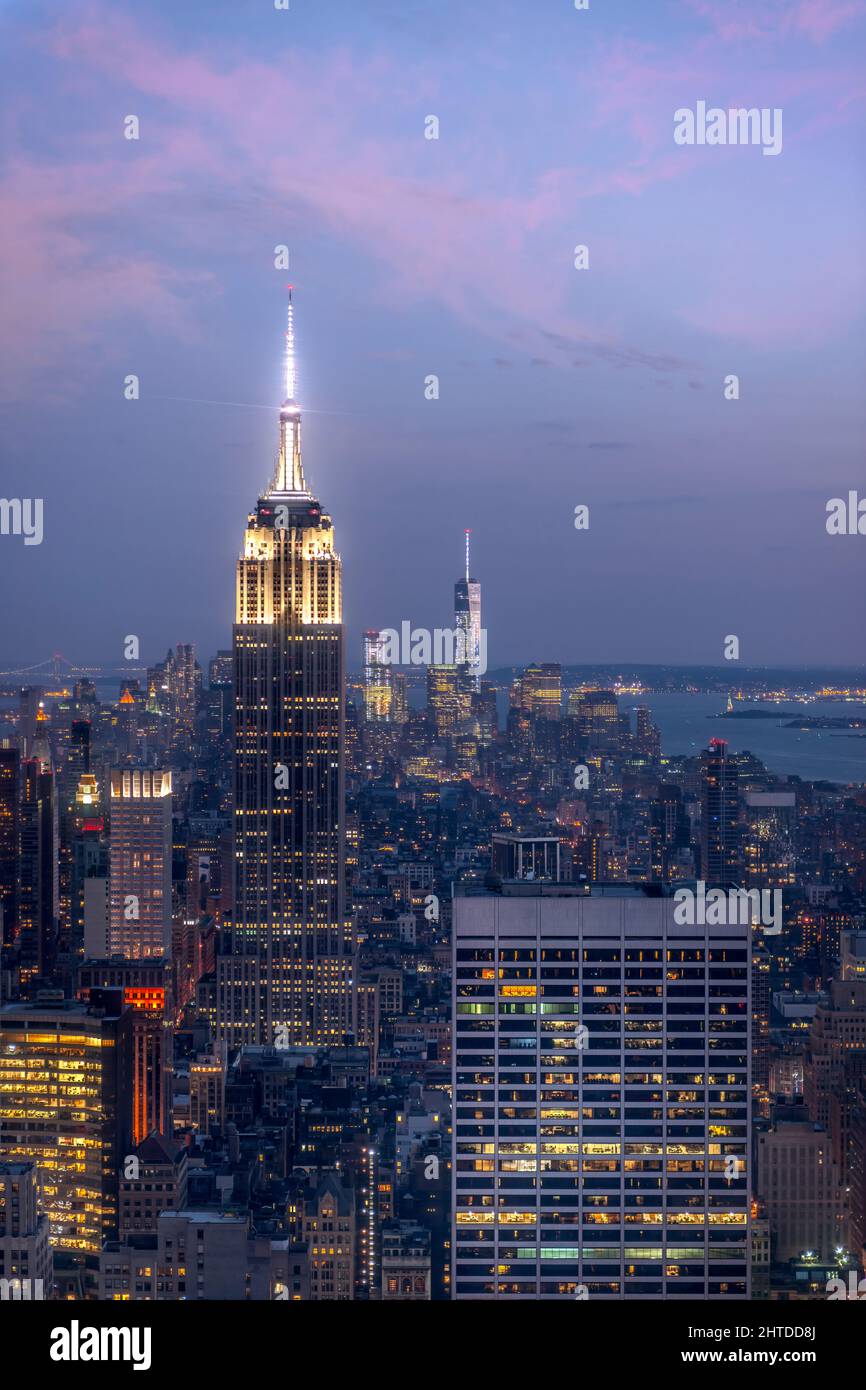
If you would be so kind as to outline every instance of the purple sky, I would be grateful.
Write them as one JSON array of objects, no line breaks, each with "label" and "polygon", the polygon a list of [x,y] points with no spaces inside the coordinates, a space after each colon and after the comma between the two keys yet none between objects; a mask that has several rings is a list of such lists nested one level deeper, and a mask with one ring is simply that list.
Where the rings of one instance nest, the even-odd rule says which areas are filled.
[{"label": "purple sky", "polygon": [[[743,664],[863,663],[866,537],[827,536],[826,501],[866,485],[864,381],[866,2],[854,0],[593,0],[587,13],[562,0],[296,0],[282,13],[268,0],[115,0],[102,4],[0,0],[4,87],[0,229],[2,495],[44,498],[44,543],[0,535],[0,663],[38,660],[59,649],[76,661],[120,659],[124,635],[137,633],[147,662],[178,641],[195,640],[203,658],[230,642],[235,562],[246,514],[273,469],[286,280],[295,281],[307,477],[334,516],[344,568],[349,665],[356,666],[364,627],[448,626],[464,528],[471,525],[492,665],[523,660],[721,662],[725,635],[739,635]],[[772,159],[755,147],[680,147],[673,142],[674,111],[697,104],[783,108],[784,150]],[[142,399],[123,401],[126,374],[140,375]],[[290,273],[274,269],[274,246],[290,246]],[[575,244],[590,246],[590,270],[573,269]],[[576,504],[590,505],[590,530],[573,529]],[[724,377],[740,376],[740,400],[724,400]],[[122,138],[126,115],[140,117],[140,140]],[[426,375],[439,375],[440,400],[424,400]],[[440,139],[423,139],[429,114],[440,118]]]}]

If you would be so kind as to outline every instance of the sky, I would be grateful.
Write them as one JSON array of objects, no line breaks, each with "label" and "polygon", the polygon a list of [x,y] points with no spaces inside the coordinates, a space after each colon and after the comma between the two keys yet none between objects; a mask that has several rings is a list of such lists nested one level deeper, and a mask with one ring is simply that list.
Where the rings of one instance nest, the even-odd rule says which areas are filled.
[{"label": "sky", "polygon": [[[273,472],[287,281],[293,281],[306,478],[332,515],[343,561],[347,662],[357,668],[365,627],[448,627],[469,526],[491,666],[527,661],[722,663],[726,637],[737,635],[743,665],[860,664],[866,661],[866,536],[828,536],[827,501],[865,490],[866,2],[858,0],[594,0],[581,12],[568,0],[291,0],[287,11],[266,0],[115,0],[0,0],[4,100],[0,140],[0,491],[5,498],[43,499],[43,543],[0,534],[0,668],[36,663],[57,650],[78,663],[118,660],[131,633],[148,663],[179,641],[194,641],[203,660],[231,643],[235,566],[247,514]],[[783,149],[676,144],[675,111],[706,106],[781,109]],[[124,399],[126,376],[139,377],[140,399]],[[275,247],[286,245],[290,270],[275,267]],[[588,269],[575,268],[575,246],[588,247]],[[589,528],[575,529],[578,505],[589,507]],[[128,116],[138,117],[138,140],[123,136]]]}]

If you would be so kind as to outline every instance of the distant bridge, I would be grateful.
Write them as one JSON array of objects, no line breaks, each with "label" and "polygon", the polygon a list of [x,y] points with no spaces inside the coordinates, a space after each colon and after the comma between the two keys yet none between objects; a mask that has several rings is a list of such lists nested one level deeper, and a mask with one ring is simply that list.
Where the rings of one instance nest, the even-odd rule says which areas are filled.
[{"label": "distant bridge", "polygon": [[30,666],[14,669],[0,670],[0,680],[11,677],[22,678],[17,684],[39,685],[48,682],[62,682],[72,679],[87,677],[98,679],[103,678],[132,676],[146,673],[146,667],[129,663],[121,665],[84,666],[71,662],[62,653],[54,653],[51,657]]}]

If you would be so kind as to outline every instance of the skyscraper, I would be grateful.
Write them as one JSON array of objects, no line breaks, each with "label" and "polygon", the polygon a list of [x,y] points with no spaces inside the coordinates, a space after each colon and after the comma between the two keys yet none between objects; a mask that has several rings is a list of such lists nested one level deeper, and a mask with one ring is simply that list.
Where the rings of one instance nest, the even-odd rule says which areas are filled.
[{"label": "skyscraper", "polygon": [[393,668],[384,660],[385,650],[385,640],[379,630],[367,630],[364,634],[364,707],[365,717],[368,722],[379,723],[390,722],[392,714],[393,690]]},{"label": "skyscraper", "polygon": [[432,664],[427,667],[427,700],[428,716],[433,726],[436,738],[452,737],[469,712],[469,691],[462,681],[460,669],[454,664]]},{"label": "skyscraper", "polygon": [[118,1170],[129,1140],[130,1070],[130,1017],[119,991],[96,992],[88,1005],[65,1001],[54,1005],[11,1003],[0,1008],[0,1161],[33,1161],[38,1165],[52,1245],[80,1255],[99,1253],[104,1239],[116,1234]]},{"label": "skyscraper", "polygon": [[171,687],[173,726],[172,734],[174,745],[177,749],[188,752],[192,747],[196,729],[196,716],[201,693],[201,670],[196,660],[194,645],[178,643],[174,653],[171,676]]},{"label": "skyscraper", "polygon": [[13,944],[17,940],[19,920],[20,845],[19,840],[19,799],[20,759],[18,748],[3,745],[0,749],[0,946]]},{"label": "skyscraper", "polygon": [[639,754],[653,762],[658,762],[661,750],[661,739],[660,730],[653,723],[651,709],[647,706],[637,706],[636,716],[635,748]]},{"label": "skyscraper", "polygon": [[117,991],[129,1016],[129,1078],[131,1082],[130,1132],[133,1142],[139,1143],[154,1131],[164,1134],[172,1133],[173,1014],[175,1009],[172,982],[172,963],[169,959],[115,960],[85,960],[78,969],[77,996],[86,1003],[96,994]]},{"label": "skyscraper", "polygon": [[407,688],[407,680],[405,672],[395,671],[393,675],[393,689],[391,713],[391,722],[401,726],[407,722],[409,715]]},{"label": "skyscraper", "polygon": [[169,955],[171,947],[172,777],[170,772],[135,769],[112,770],[110,778],[110,914],[109,939],[101,955],[135,959],[160,958]]},{"label": "skyscraper", "polygon": [[72,930],[74,864],[73,859],[73,840],[78,807],[77,797],[82,777],[90,775],[91,740],[92,726],[89,720],[71,719],[67,725],[58,730],[57,739],[62,751],[62,758],[59,762],[57,777],[58,817],[59,951],[66,952],[70,949]]},{"label": "skyscraper", "polygon": [[563,884],[504,883],[499,893],[458,883],[453,904],[455,1162],[453,1166],[454,1297],[458,1298],[748,1298],[749,1292],[750,1049],[748,925],[678,925],[672,891],[635,885],[603,885],[589,892]]},{"label": "skyscraper", "polygon": [[19,936],[21,979],[27,981],[47,975],[53,967],[56,947],[58,894],[56,782],[50,762],[35,755],[23,760],[21,772]]},{"label": "skyscraper", "polygon": [[335,549],[332,521],[306,484],[301,458],[301,411],[296,401],[293,309],[289,298],[285,398],[279,414],[279,449],[274,480],[249,517],[237,573],[236,620],[233,630],[235,707],[234,910],[231,954],[220,957],[217,1010],[219,1035],[233,1043],[340,1044],[352,1029],[352,925],[345,902],[344,721],[344,663],[340,558]]},{"label": "skyscraper", "polygon": [[[470,577],[470,538],[471,532],[468,528],[465,532],[465,575],[455,583],[455,629],[463,634],[458,664],[464,667],[477,666],[482,654],[481,641],[481,584]],[[476,671],[464,671],[474,690],[479,688],[479,675]]]},{"label": "skyscraper", "polygon": [[569,697],[568,711],[570,717],[576,718],[579,743],[585,753],[610,753],[616,749],[619,731],[619,711],[617,697],[613,692],[604,690],[583,690],[573,692]]},{"label": "skyscraper", "polygon": [[562,675],[560,663],[542,663],[526,667],[522,677],[523,704],[534,718],[552,721],[560,721],[562,710]]},{"label": "skyscraper", "polygon": [[702,772],[701,878],[709,884],[720,884],[738,879],[739,873],[738,784],[737,765],[728,757],[726,740],[711,738],[709,748],[701,754]]}]

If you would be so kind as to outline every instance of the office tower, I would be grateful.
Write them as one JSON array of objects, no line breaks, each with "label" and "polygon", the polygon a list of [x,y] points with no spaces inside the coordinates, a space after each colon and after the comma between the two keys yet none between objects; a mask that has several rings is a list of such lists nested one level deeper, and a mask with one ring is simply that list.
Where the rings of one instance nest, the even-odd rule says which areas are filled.
[{"label": "office tower", "polygon": [[463,774],[468,777],[477,776],[479,771],[477,736],[472,732],[471,725],[469,729],[458,731],[454,739],[453,750],[453,766],[457,772]]},{"label": "office tower", "polygon": [[792,792],[749,792],[744,795],[744,827],[742,852],[744,881],[748,888],[784,888],[794,883],[796,876],[795,832],[796,826],[796,794]]},{"label": "office tower", "polygon": [[[454,596],[456,633],[462,634],[459,640],[457,665],[464,668],[478,665],[482,655],[481,618],[481,584],[470,577],[470,538],[471,532],[468,528],[465,532],[465,572],[463,577],[456,582]],[[472,688],[477,691],[479,683],[478,671],[462,671]]]},{"label": "office tower", "polygon": [[428,716],[433,726],[436,738],[447,738],[452,737],[468,714],[468,695],[461,682],[458,666],[454,664],[432,664],[427,667],[427,700]]},{"label": "office tower", "polygon": [[103,799],[95,776],[90,772],[81,776],[75,795],[74,803],[67,813],[66,828],[69,844],[70,870],[70,934],[69,947],[74,955],[80,957],[84,947],[85,935],[87,881],[93,878],[102,880],[105,910],[101,917],[100,948],[97,954],[104,955],[107,949],[108,933],[108,850]]},{"label": "office tower", "polygon": [[111,915],[110,892],[110,881],[108,875],[108,857],[106,848],[104,859],[100,860],[89,875],[85,877],[82,887],[83,939],[83,954],[86,959],[101,959],[107,956],[109,948]]},{"label": "office tower", "polygon": [[17,940],[19,919],[20,845],[19,838],[20,758],[17,748],[0,746],[0,946],[10,946]]},{"label": "office tower", "polygon": [[74,799],[75,791],[83,774],[91,773],[92,724],[90,720],[77,718],[71,721],[68,738],[66,742],[66,755],[60,780],[63,787],[64,800]]},{"label": "office tower", "polygon": [[70,718],[68,724],[58,728],[55,741],[58,746],[57,775],[61,837],[65,840],[65,818],[70,806],[74,803],[76,792],[82,776],[91,773],[92,725],[89,719]]},{"label": "office tower", "polygon": [[222,893],[223,877],[231,873],[229,857],[226,853],[228,819],[214,812],[188,816],[187,862],[187,913],[195,922],[205,913],[217,910]]},{"label": "office tower", "polygon": [[73,888],[73,845],[77,795],[83,777],[90,776],[91,733],[92,727],[89,720],[72,719],[63,731],[62,754],[57,777],[58,819],[58,920],[61,951],[68,951],[72,940]]},{"label": "office tower", "polygon": [[129,1018],[117,992],[94,999],[91,1006],[68,1001],[55,1004],[10,1003],[0,1008],[0,1159],[7,1161],[33,1160],[38,1168],[52,1244],[58,1249],[80,1255],[99,1252],[103,1240],[116,1232],[118,1170],[129,1140]]},{"label": "office tower", "polygon": [[207,737],[221,747],[224,741],[231,736],[233,724],[233,652],[220,650],[209,664],[209,674],[208,691],[203,698],[206,714],[206,723],[205,730]]},{"label": "office tower", "polygon": [[38,735],[38,724],[45,718],[43,700],[45,692],[43,687],[27,686],[20,689],[17,727],[21,757],[33,757],[33,743]]},{"label": "office tower", "polygon": [[499,727],[496,688],[491,683],[481,680],[478,695],[474,698],[473,703],[478,722],[479,742],[483,747],[493,743],[496,739]]},{"label": "office tower", "polygon": [[824,1130],[828,1150],[839,1192],[839,1206],[848,1209],[842,1197],[852,1189],[860,1093],[866,1082],[866,980],[839,980],[831,981],[828,995],[820,999],[811,1026],[804,1067],[804,1097],[809,1119]]},{"label": "office tower", "polygon": [[[21,979],[23,984],[50,973],[54,965],[57,931],[58,879],[56,786],[50,764],[38,756],[23,760],[21,772],[20,837],[19,944]],[[37,736],[34,747],[40,744]]]},{"label": "office tower", "polygon": [[249,517],[237,573],[236,622],[233,629],[235,706],[234,911],[231,955],[219,958],[218,1033],[231,1042],[340,1045],[352,1028],[353,927],[345,904],[344,667],[340,557],[335,549],[332,520],[306,485],[301,458],[301,411],[296,401],[293,320],[290,300],[287,339],[285,399],[279,416],[279,452],[274,480]]},{"label": "office tower", "polygon": [[6,1297],[21,1298],[30,1301],[50,1298],[52,1293],[53,1254],[49,1242],[49,1223],[47,1215],[40,1209],[37,1167],[31,1159],[0,1163],[0,1286],[6,1288],[5,1280],[12,1281],[9,1294],[0,1293],[0,1300]]},{"label": "office tower", "polygon": [[[360,720],[362,715],[362,709],[352,700],[346,700],[344,712],[344,760],[346,777],[353,781],[364,776],[366,764],[366,745],[370,742],[368,737],[362,741]],[[349,860],[352,848],[347,841],[351,833],[352,819],[351,813],[347,818],[346,825],[347,843],[346,847],[347,867],[351,871]],[[352,863],[357,866],[357,860],[355,856]],[[366,734],[371,733],[368,727]]]},{"label": "office tower", "polygon": [[369,1048],[371,1071],[375,1074],[378,1061],[378,1052],[381,1024],[381,994],[376,980],[365,973],[360,973],[357,981],[355,1002],[356,1008],[355,1040],[357,1045]]},{"label": "office tower", "polygon": [[532,741],[532,723],[530,715],[529,697],[524,695],[524,686],[521,678],[516,678],[509,687],[509,707],[506,725],[506,736],[510,748],[515,757],[524,758],[530,752]]},{"label": "office tower", "polygon": [[798,1257],[811,1250],[819,1260],[830,1260],[836,1248],[845,1243],[846,1230],[837,1171],[831,1159],[828,1135],[822,1127],[811,1122],[803,1107],[789,1107],[791,1118],[780,1117],[771,1130],[758,1136],[757,1159],[757,1193],[765,1205],[770,1227],[774,1262],[781,1264]]},{"label": "office tower", "polygon": [[124,1009],[129,1013],[130,1138],[138,1144],[154,1131],[164,1134],[172,1133],[173,1021],[176,1013],[172,977],[172,963],[167,960],[117,960],[93,959],[84,961],[78,969],[76,993],[81,1002],[88,1003],[94,991],[120,990]]},{"label": "office tower", "polygon": [[559,663],[543,663],[527,667],[521,679],[522,700],[524,706],[532,716],[549,720],[557,720],[561,719],[562,693],[562,682],[561,667]]},{"label": "office tower", "polygon": [[[148,713],[157,716],[164,724],[164,731],[166,735],[170,732],[170,725],[173,711],[172,676],[173,652],[170,648],[164,661],[146,669],[146,708]],[[129,695],[133,705],[132,688],[137,687],[138,682],[131,681],[126,684],[120,700]]]},{"label": "office tower", "polygon": [[636,712],[635,746],[639,755],[654,763],[659,761],[661,750],[661,734],[659,728],[652,722],[652,710],[647,706],[638,706]]},{"label": "office tower", "polygon": [[[371,1071],[375,1073],[382,1028],[393,1026],[393,1020],[401,1014],[403,1009],[403,977],[401,971],[383,967],[359,973],[356,997],[356,1045],[370,1048]],[[400,915],[398,921],[401,943],[408,937],[414,946],[415,914],[408,912]]]},{"label": "office tower", "polygon": [[98,710],[99,702],[94,681],[89,678],[82,678],[73,684],[73,701],[81,719],[92,722]]},{"label": "office tower", "polygon": [[651,867],[651,878],[658,882],[671,881],[683,875],[678,872],[678,863],[681,852],[687,850],[689,845],[689,822],[683,805],[682,794],[678,786],[662,783],[659,787],[658,796],[650,802],[650,820],[649,824]]},{"label": "office tower", "polygon": [[171,659],[170,686],[173,727],[172,736],[173,747],[188,754],[192,748],[196,731],[196,719],[201,691],[201,670],[196,660],[194,646],[190,644],[177,644]]},{"label": "office tower", "polygon": [[455,1158],[453,1176],[453,1291],[456,1298],[630,1299],[749,1297],[748,1219],[750,1144],[749,1035],[750,927],[677,924],[672,891],[637,884],[594,887],[515,883],[494,892],[457,883],[453,908]]},{"label": "office tower", "polygon": [[393,693],[391,719],[394,724],[401,726],[408,722],[409,714],[407,688],[407,678],[405,672],[393,671]]},{"label": "office tower", "polygon": [[728,756],[726,740],[712,738],[708,749],[702,753],[701,878],[708,884],[722,884],[737,881],[739,876],[738,776],[736,763]]},{"label": "office tower", "polygon": [[616,695],[612,691],[592,690],[580,693],[576,700],[573,693],[569,698],[569,713],[577,719],[578,733],[582,748],[588,753],[608,753],[616,750],[619,740],[619,709]]},{"label": "office tower", "polygon": [[752,1082],[755,1098],[766,1105],[769,1101],[770,1051],[770,1023],[772,958],[765,946],[756,946],[753,951],[752,966]]},{"label": "office tower", "polygon": [[532,744],[535,754],[540,758],[550,761],[558,760],[561,752],[562,730],[562,683],[561,666],[557,663],[542,663],[528,667],[524,672],[521,681],[522,701],[530,716]]},{"label": "office tower", "polygon": [[848,1231],[847,1248],[852,1251],[861,1251],[866,1243],[866,1080],[860,1082],[852,1109],[851,1122],[851,1138],[848,1165],[850,1192],[848,1196]]},{"label": "office tower", "polygon": [[392,716],[393,690],[393,673],[391,665],[384,661],[386,642],[379,630],[369,630],[364,633],[364,707],[365,719],[370,723],[389,723]]},{"label": "office tower", "polygon": [[233,683],[233,651],[220,649],[209,663],[209,687],[226,686],[231,687]]},{"label": "office tower", "polygon": [[135,959],[168,956],[171,944],[172,782],[172,772],[133,768],[112,770],[110,777],[109,844],[110,880],[110,919],[107,955]]},{"label": "office tower", "polygon": [[189,1125],[192,1130],[206,1137],[215,1131],[223,1132],[225,1127],[225,1098],[227,1069],[225,1057],[217,1050],[209,1053],[199,1054],[189,1061]]},{"label": "office tower", "polygon": [[147,687],[146,712],[157,719],[153,732],[159,747],[165,749],[169,748],[183,756],[189,756],[196,738],[196,719],[202,692],[202,670],[196,660],[196,649],[191,642],[178,642],[177,648],[169,648],[165,660],[147,668]]},{"label": "office tower", "polygon": [[[144,713],[161,715],[162,711],[154,711],[148,697],[143,705],[137,681],[128,681],[124,684],[117,703],[113,731],[113,743],[116,761],[127,765],[137,758],[139,744],[140,718]],[[158,746],[163,749],[167,747],[170,724],[167,716],[155,736]]]},{"label": "office tower", "polygon": [[591,826],[588,839],[589,861],[589,877],[592,882],[601,882],[609,877],[608,868],[608,862],[613,849],[613,843],[608,825],[601,821],[594,821]]}]

